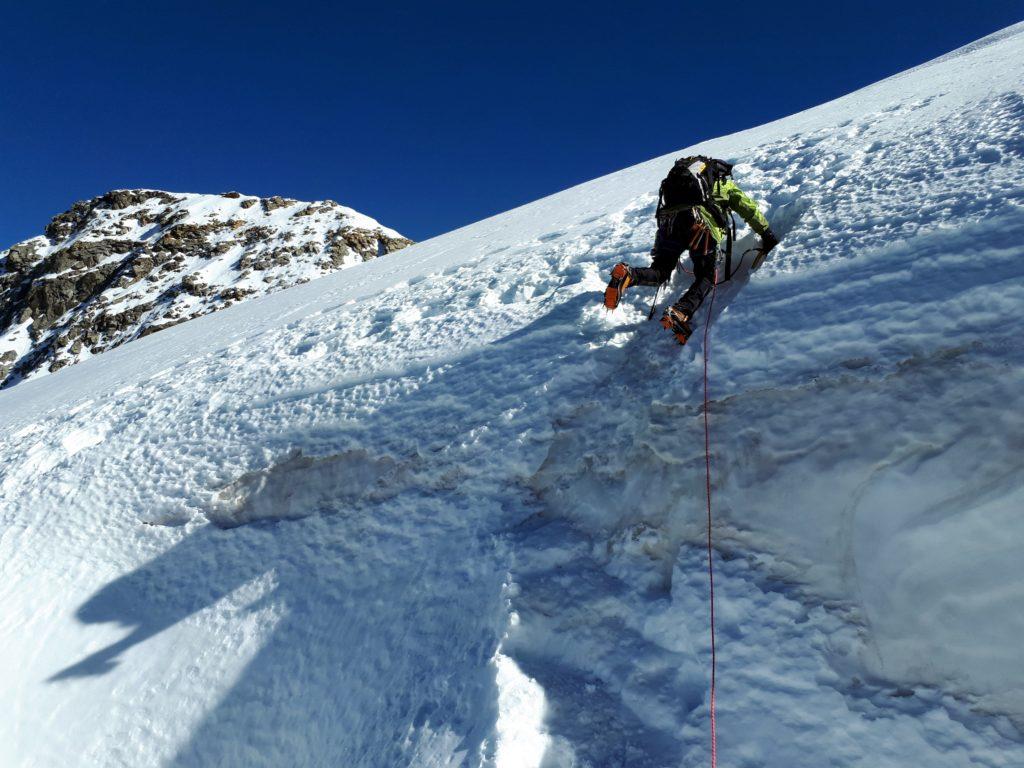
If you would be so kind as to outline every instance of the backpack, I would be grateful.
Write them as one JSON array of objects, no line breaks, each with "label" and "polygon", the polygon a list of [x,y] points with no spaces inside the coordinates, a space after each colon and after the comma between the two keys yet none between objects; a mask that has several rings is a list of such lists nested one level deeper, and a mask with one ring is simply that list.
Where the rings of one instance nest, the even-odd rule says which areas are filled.
[{"label": "backpack", "polygon": [[727,242],[726,251],[726,281],[731,277],[732,246],[735,235],[735,224],[731,211],[727,214],[715,201],[712,194],[715,184],[731,177],[733,165],[720,160],[704,156],[689,156],[677,159],[660,186],[656,216],[660,217],[664,209],[702,206],[709,212],[717,224],[725,230]]}]

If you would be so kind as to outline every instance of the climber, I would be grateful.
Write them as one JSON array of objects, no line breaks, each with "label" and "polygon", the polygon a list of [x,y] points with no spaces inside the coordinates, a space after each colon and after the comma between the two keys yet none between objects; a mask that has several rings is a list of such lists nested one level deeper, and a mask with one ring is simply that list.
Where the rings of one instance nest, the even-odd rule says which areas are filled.
[{"label": "climber", "polygon": [[727,241],[727,266],[731,261],[731,252],[734,235],[733,212],[737,213],[762,238],[751,268],[757,269],[767,255],[779,242],[755,201],[742,191],[731,178],[732,165],[703,155],[678,159],[661,185],[656,215],[658,227],[650,267],[634,267],[621,262],[614,266],[605,293],[605,305],[609,310],[617,307],[626,289],[632,285],[660,286],[670,279],[684,250],[689,250],[693,265],[694,281],[677,302],[665,310],[660,324],[672,332],[680,344],[685,344],[692,333],[691,319],[715,284],[717,258],[723,238]]}]

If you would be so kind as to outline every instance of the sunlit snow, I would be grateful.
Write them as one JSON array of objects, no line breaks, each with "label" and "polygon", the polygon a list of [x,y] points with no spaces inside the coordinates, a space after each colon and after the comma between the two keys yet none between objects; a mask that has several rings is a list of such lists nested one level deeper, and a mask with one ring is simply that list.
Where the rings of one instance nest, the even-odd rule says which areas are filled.
[{"label": "sunlit snow", "polygon": [[[758,273],[741,272],[716,292],[710,342],[679,348],[647,314],[651,292],[636,289],[613,314],[600,305],[608,270],[619,260],[643,262],[653,242],[655,189],[676,152],[328,277],[176,326],[0,394],[0,681],[0,765],[55,766],[691,766],[708,762],[708,601],[704,528],[703,357],[709,353],[718,627],[718,746],[721,765],[768,768],[1024,765],[1024,578],[1019,564],[1024,525],[1024,24],[937,60],[805,113],[691,148],[736,161],[736,180],[761,203],[784,241]],[[741,232],[740,253],[756,240]]]}]

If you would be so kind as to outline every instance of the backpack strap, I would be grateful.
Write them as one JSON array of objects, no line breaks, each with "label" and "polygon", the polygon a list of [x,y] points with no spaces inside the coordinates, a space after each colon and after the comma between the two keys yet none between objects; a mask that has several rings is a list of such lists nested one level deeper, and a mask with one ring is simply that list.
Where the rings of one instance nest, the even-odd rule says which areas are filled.
[{"label": "backpack strap", "polygon": [[[726,236],[725,265],[725,281],[733,277],[732,261],[733,245],[736,238],[736,226],[734,212],[730,209],[724,210],[715,202],[712,196],[709,202],[722,216]],[[711,174],[711,189],[714,190],[714,186],[732,177],[733,165],[717,158],[706,158]]]},{"label": "backpack strap", "polygon": [[729,220],[725,228],[727,244],[726,249],[725,274],[725,280],[727,281],[732,278],[734,274],[732,268],[732,259],[733,245],[735,238],[735,219],[731,210],[728,215]]}]

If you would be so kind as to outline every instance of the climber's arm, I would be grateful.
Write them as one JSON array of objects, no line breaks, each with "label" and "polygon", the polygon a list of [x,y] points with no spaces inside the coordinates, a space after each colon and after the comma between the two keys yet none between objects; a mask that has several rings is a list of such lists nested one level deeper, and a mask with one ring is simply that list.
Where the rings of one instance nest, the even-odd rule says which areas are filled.
[{"label": "climber's arm", "polygon": [[732,180],[726,180],[721,187],[721,191],[728,201],[729,207],[738,214],[758,235],[763,237],[770,232],[770,225],[766,218],[760,210],[756,202],[750,196],[745,193]]}]

